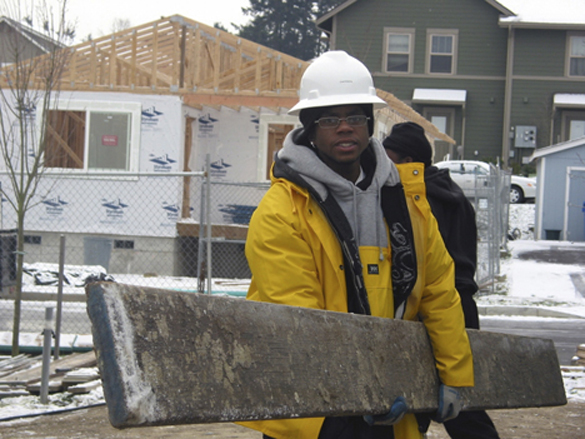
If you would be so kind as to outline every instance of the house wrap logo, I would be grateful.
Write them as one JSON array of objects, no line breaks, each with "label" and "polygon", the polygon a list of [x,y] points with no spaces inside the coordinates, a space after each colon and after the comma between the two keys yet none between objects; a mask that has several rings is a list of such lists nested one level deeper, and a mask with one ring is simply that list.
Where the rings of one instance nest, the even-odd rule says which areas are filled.
[{"label": "house wrap logo", "polygon": [[[166,215],[168,221],[174,222],[178,221],[180,212],[181,210],[181,206],[177,204],[171,204],[166,202],[162,202],[162,209]],[[193,208],[189,207],[190,214],[193,210]]]},{"label": "house wrap logo", "polygon": [[250,121],[253,125],[254,124],[256,134],[260,133],[259,132],[259,123],[260,121],[258,116],[256,115],[251,115],[250,117]]},{"label": "house wrap logo", "polygon": [[159,117],[163,115],[163,112],[158,111],[154,105],[146,109],[142,110],[141,115],[142,115],[141,120],[142,124],[146,125],[150,125],[152,126],[157,125],[159,121]]},{"label": "house wrap logo", "polygon": [[62,200],[60,196],[56,196],[58,197],[45,199],[40,202],[45,206],[45,210],[47,214],[53,216],[62,215],[64,211],[64,206],[68,205],[67,201]]},{"label": "house wrap logo", "polygon": [[19,112],[24,118],[28,123],[34,122],[36,118],[36,104],[33,102],[29,102],[25,104],[17,107],[17,108]]},{"label": "house wrap logo", "polygon": [[153,154],[150,154],[150,159],[148,160],[154,164],[154,171],[165,172],[170,172],[172,169],[172,165],[178,161],[170,158],[168,154],[160,155],[162,156],[157,156]]},{"label": "house wrap logo", "polygon": [[110,219],[119,219],[123,218],[124,214],[124,209],[126,209],[129,205],[122,202],[120,198],[110,201],[106,199],[102,199],[102,207],[104,207],[106,211],[106,216]]},{"label": "house wrap logo", "polygon": [[211,163],[210,164],[211,172],[212,176],[219,177],[225,176],[227,173],[228,167],[229,169],[232,165],[225,162],[224,161],[223,159],[220,159]]},{"label": "house wrap logo", "polygon": [[213,132],[215,124],[218,120],[219,119],[213,118],[208,112],[207,114],[202,116],[198,118],[199,126],[199,132],[202,133],[209,133]]},{"label": "house wrap logo", "polygon": [[179,216],[180,207],[176,204],[169,204],[165,202],[162,203],[162,208],[165,212],[168,220],[171,221],[177,221]]}]

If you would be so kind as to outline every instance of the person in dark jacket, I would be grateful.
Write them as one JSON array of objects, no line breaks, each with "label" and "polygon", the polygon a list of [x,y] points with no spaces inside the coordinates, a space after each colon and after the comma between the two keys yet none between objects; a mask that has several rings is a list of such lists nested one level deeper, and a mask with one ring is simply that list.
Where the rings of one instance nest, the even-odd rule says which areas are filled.
[{"label": "person in dark jacket", "polygon": [[[440,169],[432,165],[432,148],[421,126],[413,122],[394,124],[390,135],[382,142],[387,154],[391,160],[399,166],[403,163],[419,162],[425,165],[424,177],[428,200],[433,214],[437,220],[439,229],[447,249],[455,264],[455,284],[460,296],[465,318],[465,324],[467,328],[480,329],[477,305],[473,297],[479,288],[474,280],[477,263],[477,229],[474,208],[464,194],[461,188],[451,179],[448,169]],[[446,430],[452,439],[490,439],[499,438],[495,426],[485,411],[462,412],[457,418],[444,423]],[[422,429],[428,428],[429,420],[422,420]]]}]

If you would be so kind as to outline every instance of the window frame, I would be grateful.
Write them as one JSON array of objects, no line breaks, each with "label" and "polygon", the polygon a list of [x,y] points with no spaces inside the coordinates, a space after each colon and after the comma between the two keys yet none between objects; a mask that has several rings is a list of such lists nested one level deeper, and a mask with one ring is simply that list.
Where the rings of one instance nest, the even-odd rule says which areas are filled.
[{"label": "window frame", "polygon": [[[58,167],[52,166],[43,168],[48,171],[55,170],[70,173],[85,173],[110,171],[124,173],[135,173],[139,171],[140,142],[141,128],[141,117],[142,107],[141,103],[135,102],[101,101],[94,101],[70,99],[66,100],[52,100],[48,110],[53,111],[85,112],[85,128],[83,151],[83,168]],[[89,168],[89,138],[91,129],[90,122],[91,113],[117,113],[130,115],[130,124],[128,144],[128,163],[126,169],[117,169]],[[41,113],[38,118],[38,129],[39,138],[41,138],[42,130],[46,130],[45,121],[45,115]]]},{"label": "window frame", "polygon": [[[402,74],[405,75],[413,73],[414,59],[415,36],[416,28],[384,27],[383,44],[382,69],[383,72],[389,74],[398,75]],[[388,39],[389,35],[405,35],[409,37],[409,45],[408,52],[390,52],[388,47],[389,43]],[[392,54],[408,55],[407,71],[394,71],[388,70],[388,56]]]},{"label": "window frame", "polygon": [[273,159],[270,155],[271,151],[270,138],[270,125],[276,125],[280,126],[287,125],[291,125],[294,129],[302,126],[297,116],[292,116],[285,114],[278,115],[270,114],[259,114],[259,139],[258,160],[256,174],[256,182],[265,182],[270,181],[270,177],[268,174],[268,170],[270,169]]},{"label": "window frame", "polygon": [[454,138],[455,127],[456,113],[456,108],[452,106],[440,106],[424,105],[422,109],[422,114],[425,119],[432,123],[432,118],[436,116],[437,117],[445,117],[446,121],[446,131],[443,133],[453,138]]},{"label": "window frame", "polygon": [[[456,29],[427,29],[426,48],[426,52],[425,73],[431,75],[452,76],[457,74],[458,46],[458,37],[459,31]],[[452,51],[450,55],[442,54],[434,54],[432,51],[433,36],[452,37]],[[432,58],[434,55],[439,56],[451,56],[451,72],[431,72]]]},{"label": "window frame", "polygon": [[585,73],[582,75],[571,75],[571,60],[574,58],[585,59],[585,55],[579,56],[572,56],[571,52],[572,46],[572,38],[583,38],[585,42],[585,32],[578,32],[574,31],[572,32],[567,32],[566,49],[566,53],[565,76],[573,78],[585,78]]},{"label": "window frame", "polygon": [[568,141],[573,140],[570,135],[571,123],[576,121],[577,122],[585,121],[585,108],[581,109],[563,109],[561,112],[561,141]]}]

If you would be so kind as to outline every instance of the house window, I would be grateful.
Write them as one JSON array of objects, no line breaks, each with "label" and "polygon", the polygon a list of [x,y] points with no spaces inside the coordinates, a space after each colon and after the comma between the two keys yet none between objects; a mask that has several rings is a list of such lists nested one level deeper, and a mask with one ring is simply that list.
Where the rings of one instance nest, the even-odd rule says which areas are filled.
[{"label": "house window", "polygon": [[140,125],[140,104],[115,103],[80,102],[70,101],[61,106],[57,103],[56,108],[48,111],[46,121],[45,168],[51,168],[90,170],[106,170],[137,171]]},{"label": "house window", "polygon": [[88,168],[91,169],[115,169],[128,170],[130,137],[130,131],[132,115],[128,113],[96,112],[90,112],[89,117]]},{"label": "house window", "polygon": [[293,129],[301,126],[298,117],[286,115],[276,115],[260,114],[259,121],[259,142],[260,148],[258,160],[257,175],[257,181],[264,182],[270,179],[270,170],[274,160],[274,154],[282,148],[285,139],[288,133]]},{"label": "house window", "polygon": [[384,70],[390,73],[412,73],[412,67],[414,40],[414,29],[392,28],[385,28],[385,55],[384,59],[385,63]]},{"label": "house window", "polygon": [[569,76],[585,76],[585,35],[571,35],[569,38]]},{"label": "house window", "polygon": [[562,112],[562,140],[565,141],[576,139],[585,136],[585,111],[571,111],[567,110]]},{"label": "house window", "polygon": [[452,137],[453,137],[454,133],[454,129],[455,109],[450,107],[440,107],[430,106],[423,108],[423,116],[437,127],[439,131]]},{"label": "house window", "polygon": [[[451,107],[447,107],[427,106],[429,107],[423,107],[422,115],[440,130],[439,131],[454,138],[455,108]],[[434,162],[445,160],[454,159],[462,159],[462,151],[455,150],[452,144],[436,139],[434,145]]]},{"label": "house window", "polygon": [[436,74],[455,74],[457,43],[457,31],[451,30],[438,30],[428,30],[427,49],[428,56],[427,59],[427,73]]},{"label": "house window", "polygon": [[267,155],[266,178],[268,180],[270,180],[270,171],[274,162],[274,156],[283,146],[284,140],[287,134],[294,129],[294,125],[282,124],[269,124],[268,129],[268,151]]}]

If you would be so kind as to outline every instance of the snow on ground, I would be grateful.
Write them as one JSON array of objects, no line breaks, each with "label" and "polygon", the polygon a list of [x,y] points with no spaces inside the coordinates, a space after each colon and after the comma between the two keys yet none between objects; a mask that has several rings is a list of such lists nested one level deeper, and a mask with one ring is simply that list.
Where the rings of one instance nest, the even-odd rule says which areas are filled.
[{"label": "snow on ground", "polygon": [[571,275],[585,277],[585,268],[577,263],[573,264],[552,263],[545,261],[524,260],[519,256],[529,252],[544,251],[557,247],[567,251],[585,252],[585,243],[561,241],[534,241],[534,204],[528,204],[510,205],[509,221],[511,230],[516,229],[520,234],[520,238],[507,243],[508,255],[503,255],[500,262],[500,272],[493,290],[482,291],[475,296],[479,306],[507,306],[540,307],[563,312],[580,317],[585,317],[585,298],[577,289],[572,280]]},{"label": "snow on ground", "polygon": [[[86,394],[79,394],[77,395],[67,392],[48,394],[48,404],[41,404],[39,396],[33,396],[35,395],[10,397],[0,399],[0,421],[13,418],[17,419],[24,416],[69,410],[105,403],[103,392],[103,388],[100,386]],[[3,422],[2,425],[5,426],[8,424]]]},{"label": "snow on ground", "polygon": [[[529,251],[549,249],[552,245],[566,247],[571,250],[585,251],[585,243],[533,241],[534,211],[534,204],[510,205],[510,230],[517,229],[518,239],[508,242],[509,256],[501,259],[500,274],[494,288],[477,295],[478,306],[501,306],[510,305],[526,307],[538,307],[551,309],[585,317],[585,299],[577,291],[571,280],[571,274],[585,275],[585,269],[581,266],[522,260],[518,256]],[[39,397],[31,396],[0,399],[0,420],[17,416],[50,411],[55,411],[104,402],[103,392],[100,388],[87,395],[73,395],[66,392],[50,396],[50,402],[46,406],[39,403]],[[114,279],[119,282],[146,286],[170,288],[180,290],[196,291],[196,284],[192,278],[174,278],[164,277],[150,278],[142,276],[113,274]],[[585,403],[585,366],[562,366],[562,372],[567,398],[574,401]],[[248,288],[249,280],[216,279],[212,288],[214,294],[227,294],[241,297]],[[83,336],[82,343],[91,343],[89,336]],[[75,278],[82,278],[88,270],[85,266],[83,272]],[[61,342],[62,346],[68,345],[71,341]],[[0,332],[0,344],[4,344],[2,336]],[[42,341],[34,335],[35,342]]]}]

